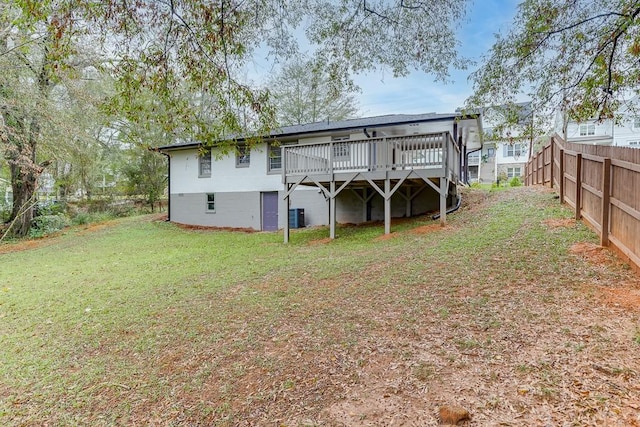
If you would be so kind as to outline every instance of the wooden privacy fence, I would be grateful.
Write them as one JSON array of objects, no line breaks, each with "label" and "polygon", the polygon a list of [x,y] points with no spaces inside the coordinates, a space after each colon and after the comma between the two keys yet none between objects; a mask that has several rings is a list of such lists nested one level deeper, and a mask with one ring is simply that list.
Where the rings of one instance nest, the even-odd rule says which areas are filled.
[{"label": "wooden privacy fence", "polygon": [[546,185],[558,189],[561,203],[566,203],[574,209],[576,219],[583,219],[596,230],[600,237],[602,246],[610,246],[622,253],[638,268],[640,268],[640,149],[580,144],[566,142],[556,135],[538,152],[531,157],[525,167],[525,185]]}]

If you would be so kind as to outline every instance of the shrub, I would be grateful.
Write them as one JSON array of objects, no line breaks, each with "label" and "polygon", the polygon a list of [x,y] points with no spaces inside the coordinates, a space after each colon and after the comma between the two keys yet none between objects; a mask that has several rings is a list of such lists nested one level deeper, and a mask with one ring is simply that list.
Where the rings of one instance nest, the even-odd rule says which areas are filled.
[{"label": "shrub", "polygon": [[520,177],[516,176],[515,176],[509,181],[509,185],[512,187],[517,187],[522,185],[522,183]]},{"label": "shrub", "polygon": [[47,200],[45,201],[40,201],[36,206],[36,216],[52,216],[61,215],[65,214],[66,210],[66,205],[62,202],[55,200]]},{"label": "shrub", "polygon": [[43,215],[35,217],[33,221],[32,226],[29,233],[30,237],[41,237],[61,230],[70,224],[67,217],[61,214],[59,215]]},{"label": "shrub", "polygon": [[71,221],[73,225],[84,225],[92,223],[100,222],[108,220],[113,218],[113,214],[109,212],[87,213],[89,212],[80,212],[74,216]]}]

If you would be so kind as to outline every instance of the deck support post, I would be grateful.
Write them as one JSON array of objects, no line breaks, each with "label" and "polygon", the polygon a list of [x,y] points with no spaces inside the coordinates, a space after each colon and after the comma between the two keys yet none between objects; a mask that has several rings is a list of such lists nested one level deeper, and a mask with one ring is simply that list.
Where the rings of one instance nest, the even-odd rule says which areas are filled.
[{"label": "deck support post", "polygon": [[408,187],[406,193],[406,199],[405,197],[406,203],[405,209],[406,213],[406,217],[408,218],[412,216],[412,202],[411,191],[411,187]]},{"label": "deck support post", "polygon": [[330,233],[330,239],[335,239],[336,235],[336,205],[335,196],[336,198],[335,190],[336,190],[335,186],[336,184],[333,179],[330,183],[329,211]]},{"label": "deck support post", "polygon": [[363,205],[362,219],[365,223],[368,219],[368,214],[367,216],[368,210],[368,206],[370,198],[371,197],[367,197],[368,195],[368,189],[365,188],[361,191],[363,191],[363,195],[362,199]]},{"label": "deck support post", "polygon": [[285,210],[284,233],[284,244],[289,243],[290,236],[289,219],[289,212],[290,202],[289,189],[290,185],[289,184],[285,184],[285,195],[284,199],[285,203]]},{"label": "deck support post", "polygon": [[385,187],[384,191],[385,195],[384,198],[385,226],[385,234],[391,234],[391,194],[392,196],[391,189],[391,182],[388,176],[387,176],[384,183]]},{"label": "deck support post", "polygon": [[448,187],[448,179],[443,176],[440,180],[440,191],[439,189],[440,197],[440,224],[445,227],[446,224],[447,199]]}]

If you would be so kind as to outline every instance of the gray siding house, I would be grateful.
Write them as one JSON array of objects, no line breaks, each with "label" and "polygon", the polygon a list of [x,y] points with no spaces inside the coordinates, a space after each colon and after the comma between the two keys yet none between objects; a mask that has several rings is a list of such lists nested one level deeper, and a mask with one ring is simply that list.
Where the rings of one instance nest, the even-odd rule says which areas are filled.
[{"label": "gray siding house", "polygon": [[439,209],[445,222],[447,207],[456,203],[458,183],[467,180],[466,150],[481,148],[480,118],[464,116],[460,113],[444,114],[431,113],[414,115],[392,115],[283,127],[274,131],[260,143],[248,149],[239,139],[237,152],[223,157],[215,146],[204,153],[199,143],[184,143],[165,146],[159,149],[169,157],[170,178],[169,182],[170,220],[179,223],[204,226],[248,228],[267,231],[285,229],[285,242],[289,235],[289,211],[304,212],[304,226],[329,225],[331,238],[335,237],[335,224],[385,220],[385,233],[390,233],[391,218],[418,215]]}]

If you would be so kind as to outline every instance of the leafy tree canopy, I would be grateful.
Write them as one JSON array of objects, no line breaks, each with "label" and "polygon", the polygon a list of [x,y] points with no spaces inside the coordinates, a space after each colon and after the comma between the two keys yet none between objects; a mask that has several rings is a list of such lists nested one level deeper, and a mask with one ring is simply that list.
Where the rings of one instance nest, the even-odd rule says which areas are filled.
[{"label": "leafy tree canopy", "polygon": [[532,110],[539,114],[561,111],[574,120],[620,118],[615,115],[625,107],[633,107],[629,101],[639,93],[640,69],[640,0],[525,0],[520,5],[510,32],[504,36],[498,36],[482,67],[472,75],[475,85],[475,93],[468,101],[469,106],[496,105],[513,105],[518,98],[529,97],[532,101]]},{"label": "leafy tree canopy", "polygon": [[267,84],[273,99],[279,125],[292,125],[308,123],[324,120],[340,120],[354,117],[358,111],[357,102],[354,95],[358,88],[351,86],[334,85],[323,65],[310,62],[295,61],[285,65],[278,74],[274,75]]},{"label": "leafy tree canopy", "polygon": [[[333,83],[348,85],[350,74],[385,67],[398,76],[417,68],[444,80],[451,66],[460,67],[465,63],[457,56],[455,29],[465,13],[465,0],[435,0],[428,2],[413,0],[308,0],[294,2],[283,0],[139,0],[134,2],[123,0],[107,0],[88,2],[84,0],[18,0],[16,4],[22,9],[23,26],[46,21],[59,45],[66,46],[66,40],[78,36],[101,40],[103,47],[104,67],[116,77],[116,94],[107,107],[109,111],[123,115],[126,120],[144,126],[148,123],[161,126],[169,139],[192,139],[211,143],[225,136],[253,131],[255,135],[262,134],[274,124],[274,113],[266,90],[251,86],[238,77],[258,47],[267,47],[273,61],[292,58],[300,54],[296,34],[304,33],[313,52],[315,64],[321,64]],[[156,101],[151,104],[144,102],[148,91]]]}]

